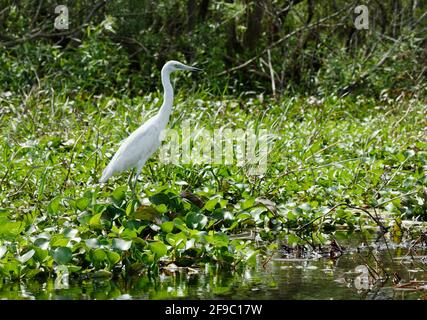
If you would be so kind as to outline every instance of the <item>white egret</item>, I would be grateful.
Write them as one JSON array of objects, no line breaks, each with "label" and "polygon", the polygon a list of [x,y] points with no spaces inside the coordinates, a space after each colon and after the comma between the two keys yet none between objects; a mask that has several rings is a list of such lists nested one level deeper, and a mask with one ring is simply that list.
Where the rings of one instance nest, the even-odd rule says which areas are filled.
[{"label": "white egret", "polygon": [[132,190],[134,192],[137,180],[142,168],[150,156],[158,149],[161,144],[161,133],[165,128],[169,120],[170,115],[172,111],[173,101],[173,88],[170,81],[170,74],[174,71],[182,70],[197,71],[202,70],[197,68],[188,66],[177,61],[171,61],[166,62],[161,71],[161,78],[164,91],[164,96],[163,103],[158,113],[133,132],[129,137],[124,140],[108,165],[103,172],[99,183],[104,183],[113,175],[129,169],[136,169],[135,180]]}]

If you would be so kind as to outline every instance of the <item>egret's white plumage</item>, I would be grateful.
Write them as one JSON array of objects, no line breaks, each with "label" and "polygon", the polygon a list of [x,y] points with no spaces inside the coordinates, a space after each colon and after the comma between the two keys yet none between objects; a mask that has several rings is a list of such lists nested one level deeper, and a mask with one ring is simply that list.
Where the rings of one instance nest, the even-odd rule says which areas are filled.
[{"label": "egret's white plumage", "polygon": [[167,124],[172,111],[173,99],[173,89],[170,80],[170,75],[173,71],[180,70],[196,71],[201,69],[187,66],[177,61],[169,61],[162,67],[161,76],[164,93],[164,98],[163,103],[158,113],[133,132],[129,137],[124,140],[108,165],[104,170],[100,182],[105,183],[110,177],[117,173],[130,169],[136,168],[135,183],[145,163],[152,154],[157,150],[161,143],[161,134]]}]

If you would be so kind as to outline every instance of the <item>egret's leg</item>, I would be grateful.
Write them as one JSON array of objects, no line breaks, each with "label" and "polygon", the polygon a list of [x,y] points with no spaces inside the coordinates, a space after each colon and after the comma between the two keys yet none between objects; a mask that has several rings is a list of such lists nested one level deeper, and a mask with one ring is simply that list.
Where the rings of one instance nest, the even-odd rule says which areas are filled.
[{"label": "egret's leg", "polygon": [[139,176],[142,168],[140,167],[139,166],[136,170],[136,173],[134,179],[134,183],[133,188],[135,191],[136,187],[136,186],[138,179]]},{"label": "egret's leg", "polygon": [[133,193],[134,193],[132,181],[132,177],[134,176],[134,170],[133,168],[130,174],[127,182],[130,189]]}]

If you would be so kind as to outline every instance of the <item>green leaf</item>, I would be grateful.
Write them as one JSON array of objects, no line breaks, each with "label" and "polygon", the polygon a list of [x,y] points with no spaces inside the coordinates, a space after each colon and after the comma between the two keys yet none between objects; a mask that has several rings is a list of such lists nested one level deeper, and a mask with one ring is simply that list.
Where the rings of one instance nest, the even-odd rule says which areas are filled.
[{"label": "green leaf", "polygon": [[241,208],[243,210],[253,207],[255,203],[255,199],[254,198],[250,198],[248,199],[247,199],[242,203]]},{"label": "green leaf", "polygon": [[90,218],[89,223],[90,227],[94,229],[102,229],[101,217],[102,213],[97,213],[99,214],[96,214]]},{"label": "green leaf", "polygon": [[51,238],[50,243],[49,241],[51,247],[63,247],[67,246],[70,240],[71,239],[66,238],[64,235],[60,234],[59,235],[55,235]]},{"label": "green leaf", "polygon": [[2,258],[7,251],[7,250],[6,246],[1,246],[0,249],[0,259]]},{"label": "green leaf", "polygon": [[4,217],[0,217],[0,238],[11,239],[13,239],[24,229],[25,225],[24,223],[19,221],[15,222],[16,221],[11,221],[8,219]]},{"label": "green leaf", "polygon": [[188,228],[184,221],[183,221],[179,218],[175,218],[173,221],[176,228],[182,231],[184,231],[188,230]]},{"label": "green leaf", "polygon": [[85,240],[85,242],[86,246],[87,246],[92,249],[98,248],[100,245],[98,239],[94,238],[89,239]]},{"label": "green leaf", "polygon": [[34,247],[35,253],[33,257],[35,260],[39,262],[43,262],[48,255],[48,250],[43,249],[38,247]]},{"label": "green leaf", "polygon": [[186,235],[182,232],[176,234],[168,233],[166,236],[166,241],[171,245],[174,247],[176,247],[180,245],[182,243],[185,248],[185,244],[187,240],[187,239]]},{"label": "green leaf", "polygon": [[120,261],[121,257],[117,252],[112,251],[108,251],[107,253],[107,257],[110,264],[110,265],[114,265],[118,263]]},{"label": "green leaf", "polygon": [[57,264],[65,264],[69,263],[72,259],[72,252],[70,248],[66,247],[59,247],[52,251],[52,256]]},{"label": "green leaf", "polygon": [[160,215],[158,211],[154,208],[150,206],[146,205],[140,205],[134,213],[130,215],[130,217],[137,220],[146,221],[150,221],[154,222],[156,218]]},{"label": "green leaf", "polygon": [[117,188],[113,191],[112,196],[113,200],[116,204],[120,205],[123,201],[125,199],[126,195],[127,186],[122,186]]},{"label": "green leaf", "polygon": [[48,214],[53,215],[57,215],[59,212],[60,205],[61,201],[61,197],[56,197],[48,204],[47,209]]},{"label": "green leaf", "polygon": [[213,242],[216,247],[224,247],[228,246],[229,240],[228,236],[226,234],[220,233],[215,233],[213,236]]},{"label": "green leaf", "polygon": [[167,248],[165,244],[163,242],[157,241],[158,242],[153,242],[149,243],[149,248],[155,255],[156,259],[158,259],[166,255],[167,253]]},{"label": "green leaf", "polygon": [[174,227],[174,222],[170,221],[166,221],[168,222],[165,222],[161,224],[161,228],[163,232],[168,233],[172,232]]},{"label": "green leaf", "polygon": [[199,229],[199,230],[204,228],[208,222],[208,218],[204,215],[200,213],[188,213],[186,217],[186,222],[189,227],[195,229]]},{"label": "green leaf", "polygon": [[203,208],[204,209],[209,211],[213,211],[218,203],[220,199],[219,197],[215,197],[215,198],[208,200],[205,204]]},{"label": "green leaf", "polygon": [[167,204],[166,205],[170,203],[170,198],[164,193],[159,193],[154,195],[150,197],[149,198],[150,202],[157,205],[163,204]]},{"label": "green leaf", "polygon": [[122,239],[116,238],[112,240],[112,246],[114,249],[118,249],[124,251],[129,250],[131,246],[132,242],[133,241],[127,241]]},{"label": "green leaf", "polygon": [[31,250],[26,253],[22,255],[17,257],[17,260],[21,262],[23,264],[33,257],[33,256],[35,252],[35,250],[31,249],[33,250]]},{"label": "green leaf", "polygon": [[107,259],[107,255],[105,251],[102,249],[94,249],[96,250],[92,251],[91,257],[93,262],[101,262]]},{"label": "green leaf", "polygon": [[87,198],[81,198],[76,201],[76,206],[80,211],[84,211],[89,205],[91,200]]},{"label": "green leaf", "polygon": [[288,242],[288,244],[298,244],[301,240],[300,238],[293,234],[289,234],[287,238]]}]

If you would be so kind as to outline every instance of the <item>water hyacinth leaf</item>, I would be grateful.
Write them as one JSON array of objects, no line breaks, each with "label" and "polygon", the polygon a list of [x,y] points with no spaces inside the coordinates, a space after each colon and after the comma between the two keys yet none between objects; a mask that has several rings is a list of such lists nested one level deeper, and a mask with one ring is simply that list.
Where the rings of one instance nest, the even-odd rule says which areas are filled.
[{"label": "water hyacinth leaf", "polygon": [[208,218],[204,215],[200,213],[189,213],[186,217],[186,222],[189,227],[195,229],[201,229],[205,227],[208,222]]},{"label": "water hyacinth leaf", "polygon": [[287,238],[288,244],[290,244],[290,245],[299,243],[302,240],[299,237],[293,234],[289,234]]},{"label": "water hyacinth leaf", "polygon": [[131,218],[144,221],[150,221],[154,222],[159,215],[159,212],[154,208],[150,206],[146,205],[140,205],[134,213],[130,215]]},{"label": "water hyacinth leaf", "polygon": [[71,239],[66,238],[64,235],[60,234],[52,237],[50,241],[50,246],[53,247],[63,247],[67,246],[70,240]]},{"label": "water hyacinth leaf", "polygon": [[0,249],[0,259],[2,258],[7,251],[7,250],[6,246],[1,246]]},{"label": "water hyacinth leaf", "polygon": [[154,253],[156,258],[158,259],[166,255],[167,253],[167,248],[165,244],[163,242],[157,241],[158,242],[153,242],[149,243],[149,247],[152,252]]},{"label": "water hyacinth leaf", "polygon": [[43,238],[38,238],[34,241],[34,245],[44,250],[48,249],[49,245],[49,239]]},{"label": "water hyacinth leaf", "polygon": [[80,211],[84,211],[89,205],[91,200],[88,198],[87,198],[84,197],[77,200],[76,201],[76,206]]},{"label": "water hyacinth leaf", "polygon": [[70,239],[75,239],[79,231],[77,230],[79,229],[67,228],[63,231],[64,236]]},{"label": "water hyacinth leaf", "polygon": [[179,230],[184,231],[188,230],[188,228],[184,221],[179,218],[175,218],[173,221],[176,228],[181,229]]},{"label": "water hyacinth leaf", "polygon": [[97,271],[93,274],[94,278],[101,279],[110,279],[112,277],[112,273],[110,271],[106,270],[99,270]]},{"label": "water hyacinth leaf", "polygon": [[0,217],[0,240],[1,238],[8,239],[12,239],[14,238],[24,229],[25,225],[24,223],[19,221],[15,222],[16,221],[11,221],[8,219],[4,217]]},{"label": "water hyacinth leaf", "polygon": [[94,229],[102,229],[101,217],[102,213],[97,213],[99,214],[96,214],[90,218],[89,223],[90,227]]},{"label": "water hyacinth leaf", "polygon": [[250,250],[245,254],[246,262],[250,265],[255,266],[257,261],[257,257],[259,253],[259,251],[257,250]]},{"label": "water hyacinth leaf", "polygon": [[24,254],[17,257],[17,260],[21,262],[23,264],[33,257],[33,256],[35,252],[35,250],[31,249],[33,250],[31,250]]},{"label": "water hyacinth leaf", "polygon": [[56,263],[61,264],[65,264],[69,263],[72,259],[72,252],[70,248],[66,247],[59,247],[55,249],[51,253]]},{"label": "water hyacinth leaf", "polygon": [[116,249],[124,251],[129,250],[132,244],[132,241],[127,241],[122,239],[116,238],[112,240],[112,246],[115,250]]},{"label": "water hyacinth leaf", "polygon": [[166,241],[171,245],[174,247],[176,247],[181,244],[182,244],[182,247],[186,247],[185,246],[187,239],[186,235],[182,232],[176,234],[168,233],[166,236]]},{"label": "water hyacinth leaf", "polygon": [[107,253],[107,257],[110,264],[113,265],[117,264],[121,259],[121,256],[116,252],[112,251],[108,251]]},{"label": "water hyacinth leaf", "polygon": [[215,197],[215,198],[208,200],[202,208],[208,211],[213,211],[218,203],[220,199],[219,197]]},{"label": "water hyacinth leaf", "polygon": [[150,202],[157,205],[163,204],[168,205],[170,202],[170,200],[169,196],[164,193],[159,193],[154,195],[150,197],[149,198]]},{"label": "water hyacinth leaf", "polygon": [[246,212],[242,213],[238,215],[237,215],[236,219],[238,220],[236,221],[240,221],[244,220],[249,219],[252,217],[251,214],[250,214]]},{"label": "water hyacinth leaf", "polygon": [[35,251],[35,253],[33,257],[36,260],[40,262],[43,262],[46,258],[48,255],[48,250],[37,247],[33,247]]},{"label": "water hyacinth leaf", "polygon": [[92,253],[91,255],[92,261],[97,262],[102,262],[107,259],[107,256],[106,252],[102,249],[95,249]]},{"label": "water hyacinth leaf", "polygon": [[219,247],[228,246],[229,240],[228,236],[226,234],[220,233],[215,233],[213,236],[213,242],[216,247]]},{"label": "water hyacinth leaf", "polygon": [[112,198],[115,203],[119,205],[122,203],[126,196],[126,194],[127,186],[122,186],[115,189],[112,194]]},{"label": "water hyacinth leaf", "polygon": [[129,216],[133,214],[135,212],[139,205],[138,201],[134,200],[130,200],[132,201],[129,201],[126,207],[126,208],[125,212],[127,216]]},{"label": "water hyacinth leaf", "polygon": [[162,222],[161,228],[163,232],[168,233],[172,232],[174,227],[174,222],[170,221],[168,221],[163,223]]},{"label": "water hyacinth leaf", "polygon": [[[137,231],[135,230],[129,229],[127,228],[120,234],[121,238],[126,239],[133,239],[137,237]],[[141,227],[144,228],[146,227]]]},{"label": "water hyacinth leaf", "polygon": [[241,209],[243,210],[253,207],[255,203],[255,199],[253,198],[248,198],[250,199],[245,199],[245,200],[241,205]]},{"label": "water hyacinth leaf", "polygon": [[92,249],[98,248],[100,245],[98,239],[94,238],[89,239],[85,240],[85,242],[86,246],[87,246]]},{"label": "water hyacinth leaf", "polygon": [[48,204],[47,209],[48,214],[53,215],[57,215],[59,212],[60,205],[61,201],[61,197],[56,197]]}]

